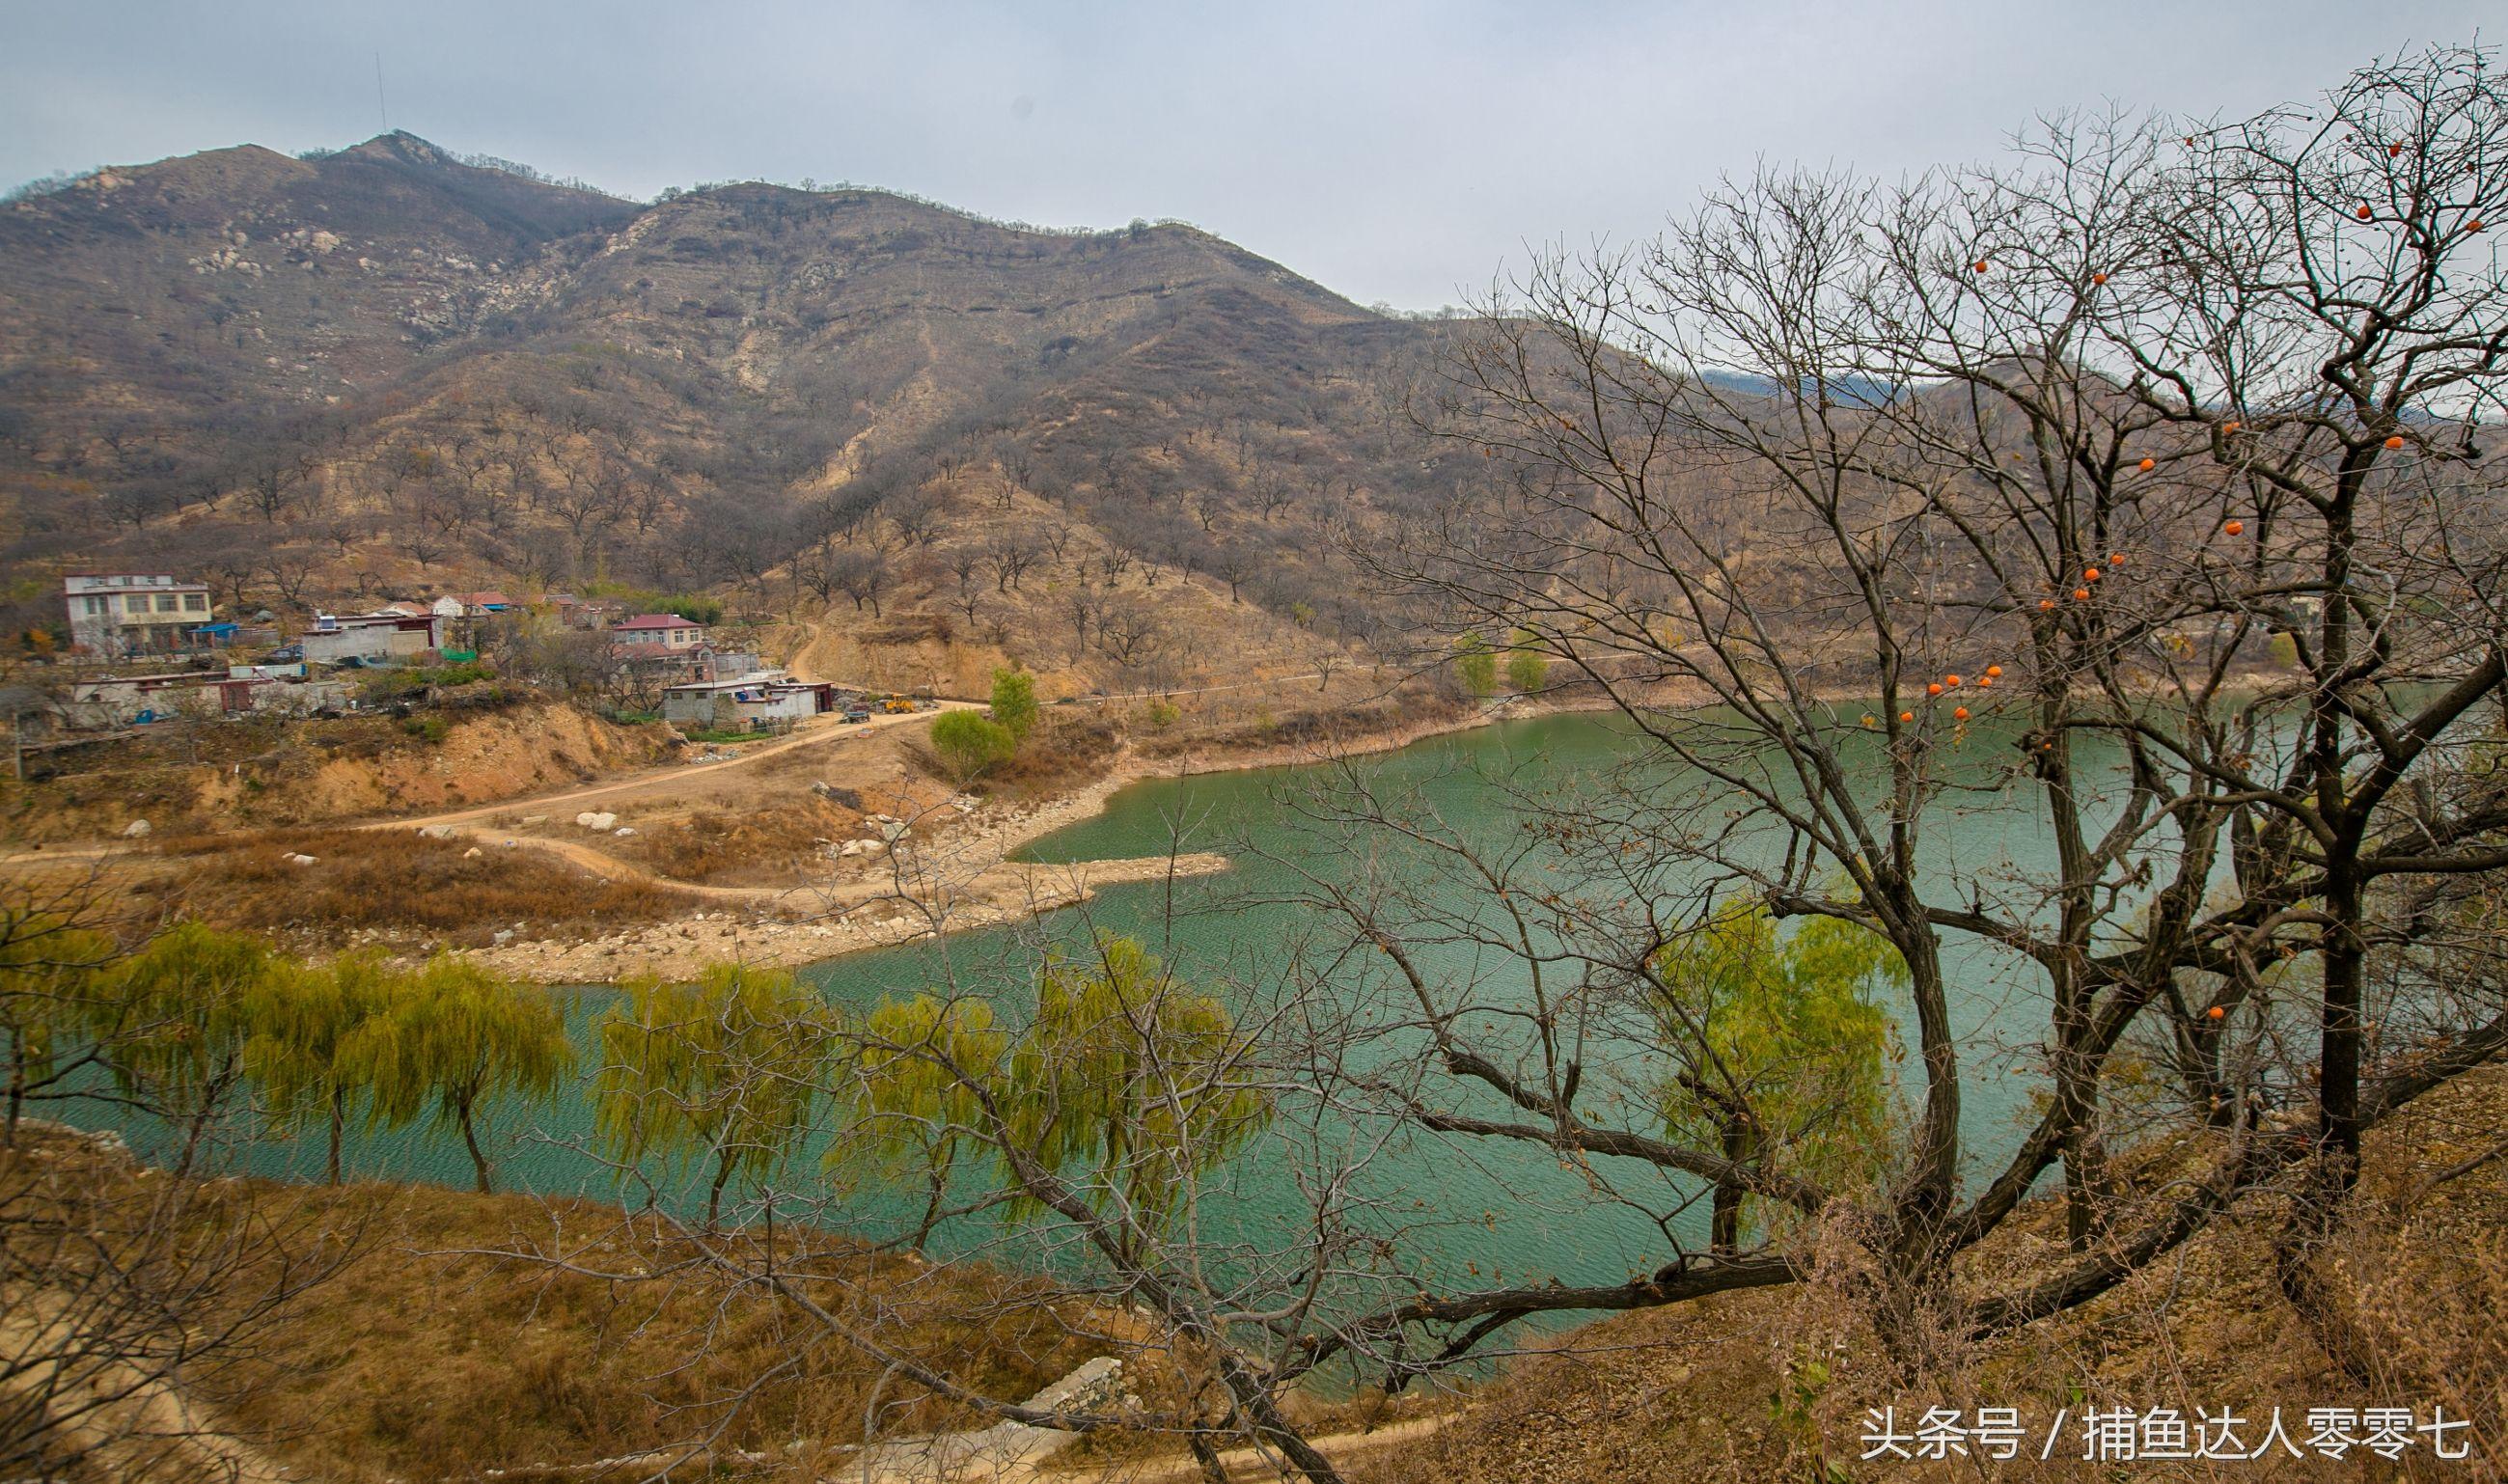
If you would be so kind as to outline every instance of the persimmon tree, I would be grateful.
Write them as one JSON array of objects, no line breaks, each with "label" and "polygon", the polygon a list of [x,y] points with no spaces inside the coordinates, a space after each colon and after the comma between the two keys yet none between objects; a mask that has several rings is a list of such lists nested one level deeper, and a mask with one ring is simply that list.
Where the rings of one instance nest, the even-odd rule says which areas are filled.
[{"label": "persimmon tree", "polygon": [[[2508,868],[2508,814],[2494,773],[2467,764],[2504,680],[2497,414],[2508,366],[2508,289],[2487,230],[2508,207],[2508,101],[2484,54],[2444,48],[2364,69],[2323,100],[2223,127],[2118,117],[2051,119],[2021,138],[2011,162],[1892,185],[1779,169],[1720,187],[1650,243],[1541,261],[1494,298],[1421,416],[1465,457],[1450,502],[1352,556],[1409,600],[1430,633],[1518,626],[1616,706],[1632,748],[1589,795],[1529,797],[1519,844],[1465,840],[1431,814],[1355,792],[1325,812],[1352,844],[1389,828],[1447,860],[1440,882],[1480,891],[1474,910],[1369,879],[1313,887],[1418,1005],[1425,1040],[1405,1112],[1424,1128],[1589,1159],[1611,1154],[1813,1213],[1862,1235],[1872,1314],[1898,1345],[2021,1324],[2110,1289],[2232,1206],[2269,1191],[2294,1198],[2284,1285],[2306,1306],[2311,1256],[2341,1216],[2365,1127],[2508,1045],[2508,1004],[2414,962],[2404,923]],[[1715,900],[1741,892],[1780,916],[1835,919],[1876,936],[1906,974],[1891,1007],[1909,1028],[1908,1094],[1866,1193],[1800,1176],[1777,1147],[1738,1160],[1703,1132],[1664,1139],[1593,1099],[1617,1062],[1675,1052],[1641,1033],[1603,1059],[1590,1036],[1628,1036],[1630,990]],[[2113,1169],[2115,1055],[2128,1033],[2187,1020],[2241,1046],[2239,1080],[2186,1122],[2210,1131],[2212,1167],[2172,1194],[2126,1190]],[[2074,1264],[2016,1289],[1969,1284],[1962,1262],[2052,1169],[2063,1170]],[[2040,1113],[2022,1135],[1979,1149],[1967,1113],[1993,1040],[1975,1007],[1989,983],[2044,1016],[2022,1076]],[[1683,1249],[1633,1303],[1798,1277],[1781,1250],[1698,1261]],[[1401,1316],[1447,1323],[1582,1304],[1530,1287],[1415,1303]],[[1977,816],[2003,818],[2043,845],[1964,859],[1954,837]],[[1444,964],[1420,944],[1462,943],[1520,963],[1512,982]]]}]

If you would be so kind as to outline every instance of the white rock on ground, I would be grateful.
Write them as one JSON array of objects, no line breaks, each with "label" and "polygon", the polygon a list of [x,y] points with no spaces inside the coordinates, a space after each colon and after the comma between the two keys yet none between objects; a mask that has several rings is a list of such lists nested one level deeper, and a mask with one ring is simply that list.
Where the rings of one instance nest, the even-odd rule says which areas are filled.
[{"label": "white rock on ground", "polygon": [[152,833],[153,827],[148,820],[142,818],[133,820],[121,831],[122,836],[131,838],[145,837]]},{"label": "white rock on ground", "polygon": [[[881,1484],[904,1484],[907,1480],[970,1479],[1025,1476],[1025,1467],[1077,1439],[1076,1433],[1006,1421],[984,1428],[876,1444],[857,1451],[855,1464],[845,1471]],[[1122,1362],[1112,1356],[1091,1359],[1028,1399],[1029,1409],[1082,1411],[1119,1402],[1122,1398]]]}]

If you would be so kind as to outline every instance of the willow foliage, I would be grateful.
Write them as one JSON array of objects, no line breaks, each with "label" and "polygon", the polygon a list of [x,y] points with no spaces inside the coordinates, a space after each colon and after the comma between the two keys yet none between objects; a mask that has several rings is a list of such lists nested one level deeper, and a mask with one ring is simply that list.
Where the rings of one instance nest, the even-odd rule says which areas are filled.
[{"label": "willow foliage", "polygon": [[286,967],[261,940],[185,922],[163,934],[119,966],[97,995],[87,1001],[88,1032],[105,1045],[119,1085],[127,1093],[154,1095],[176,1107],[191,1105],[230,1076],[251,1031],[251,1006],[272,977]]},{"label": "willow foliage", "polygon": [[[1868,1174],[1874,1152],[1888,1147],[1888,1063],[1893,1048],[1890,1021],[1871,996],[1882,984],[1905,984],[1905,969],[1886,940],[1855,924],[1832,917],[1810,917],[1786,935],[1763,907],[1737,906],[1717,911],[1699,930],[1660,950],[1653,965],[1656,1014],[1677,1067],[1662,1089],[1664,1122],[1670,1137],[1726,1151],[1728,1157],[1823,1183],[1841,1183]],[[1719,1201],[1727,1242],[1740,1208],[1738,1193],[1726,1190]]]},{"label": "willow foliage", "polygon": [[1101,935],[1088,957],[1054,956],[1039,977],[1035,1015],[1014,1037],[995,1027],[988,1006],[930,996],[882,1005],[861,1027],[849,1119],[854,1131],[889,1155],[950,1158],[963,1137],[986,1144],[1006,1183],[1018,1188],[1008,1213],[1034,1214],[1039,1204],[1014,1166],[1020,1161],[1068,1182],[1088,1205],[1156,1223],[1167,1219],[1196,1174],[1220,1165],[1261,1130],[1271,1115],[1269,1098],[1244,1068],[1248,1046],[1221,1002],[1178,983],[1156,957],[1128,938]]},{"label": "willow foliage", "polygon": [[605,1144],[621,1162],[711,1160],[715,1168],[710,1189],[709,1223],[719,1214],[720,1196],[732,1177],[760,1178],[770,1173],[808,1131],[830,1043],[828,1008],[789,972],[725,963],[709,966],[694,983],[671,983],[652,978],[631,981],[600,1024],[601,1064],[594,1090],[596,1126]]},{"label": "willow foliage", "polygon": [[573,1056],[558,1005],[545,991],[451,955],[438,955],[416,974],[395,979],[387,1006],[347,1037],[340,1053],[345,1074],[369,1090],[368,1120],[379,1128],[404,1127],[431,1109],[437,1123],[462,1132],[482,1192],[491,1188],[489,1165],[478,1138],[478,1115],[483,1103],[498,1094],[544,1096],[573,1068]]},{"label": "willow foliage", "polygon": [[392,1006],[404,981],[379,949],[368,949],[340,956],[324,966],[277,964],[246,997],[245,1013],[250,1035],[243,1048],[245,1072],[259,1091],[263,1114],[277,1130],[299,1133],[318,1124],[326,1127],[329,1177],[336,1183],[340,1175],[340,1143],[350,1106],[366,1094],[361,1075],[343,1053],[355,1032]]},{"label": "willow foliage", "polygon": [[58,1047],[91,1020],[93,995],[118,948],[109,937],[80,927],[58,913],[12,905],[0,907],[0,1058],[6,1085],[5,1126],[0,1126],[0,1143],[13,1142],[24,1101],[55,1078]]}]

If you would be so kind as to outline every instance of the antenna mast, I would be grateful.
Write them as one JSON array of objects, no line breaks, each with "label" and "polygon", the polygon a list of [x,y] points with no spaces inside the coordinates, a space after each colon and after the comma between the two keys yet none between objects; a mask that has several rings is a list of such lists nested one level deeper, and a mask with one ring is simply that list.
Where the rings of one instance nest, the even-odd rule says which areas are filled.
[{"label": "antenna mast", "polygon": [[377,86],[379,118],[382,132],[387,134],[390,131],[386,104],[383,73],[379,48],[374,54],[374,61]]}]

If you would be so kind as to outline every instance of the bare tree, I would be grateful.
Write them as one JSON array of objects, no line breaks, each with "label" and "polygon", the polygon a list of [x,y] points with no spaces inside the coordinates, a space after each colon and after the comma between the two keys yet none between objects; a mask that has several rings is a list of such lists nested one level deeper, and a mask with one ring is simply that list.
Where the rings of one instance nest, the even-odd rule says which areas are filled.
[{"label": "bare tree", "polygon": [[1038,554],[1036,547],[1024,534],[1005,532],[997,534],[987,540],[983,549],[983,557],[992,574],[997,593],[1006,593],[1018,585],[1023,575],[1036,561]]},{"label": "bare tree", "polygon": [[[2441,883],[2508,870],[2508,821],[2455,725],[2502,693],[2501,535],[2467,418],[2499,402],[2508,287],[2474,248],[2472,224],[2500,211],[2508,111],[2477,54],[2443,51],[2363,72],[2321,108],[2190,135],[2168,122],[2058,121],[2028,141],[2029,165],[1889,191],[1837,175],[1772,174],[1727,189],[1641,251],[1543,261],[1466,347],[1431,421],[1512,476],[1417,522],[1396,543],[1350,553],[1447,633],[1524,629],[1610,698],[1647,745],[1617,788],[1540,826],[1582,889],[1518,899],[1520,867],[1370,804],[1347,815],[1432,840],[1497,900],[1495,918],[1318,888],[1395,965],[1431,1027],[1472,1024],[1481,990],[1414,959],[1405,938],[1457,936],[1517,956],[1583,1019],[1627,1012],[1667,945],[1730,894],[1880,937],[1904,965],[1918,1103],[1869,1198],[1800,1180],[1800,1156],[1731,1159],[1576,1112],[1589,1067],[1546,1017],[1524,1043],[1437,1030],[1429,1062],[1532,1116],[1515,1127],[1421,1098],[1428,1127],[1642,1158],[1728,1182],[1863,1235],[1880,1330],[1898,1346],[2021,1324],[2107,1290],[2260,1188],[2298,1196],[2284,1285],[2309,1308],[2309,1255],[2338,1217],[2365,1126],[2508,1045],[2508,1004],[2405,969],[2387,912]],[[2189,1122],[2210,1132],[2209,1168],[2173,1193],[2120,1190],[2105,1158],[2115,1052],[2129,1030],[2173,1016],[2238,1040],[2238,1081]],[[1961,1112],[1977,1054],[1967,992],[1980,978],[2011,985],[2045,1013],[2042,1115],[1989,1179],[1969,1185]],[[2067,1171],[2075,1263],[2023,1289],[1964,1292],[1957,1263],[2055,1165]],[[2053,847],[2046,858],[1967,871],[1925,848],[1968,805],[2014,808],[2028,798]],[[2264,965],[2315,987],[2298,1008],[2264,986]],[[2171,1002],[2184,973],[2218,987],[2209,1005]],[[1722,709],[1671,720],[1663,701],[1687,695]],[[1999,767],[1964,754],[2008,737],[2013,761]],[[2415,1026],[2373,1056],[2368,1022]],[[2294,1014],[2313,1030],[2305,1052],[2283,1050]],[[2364,1000],[2381,960],[2392,998]],[[1746,1280],[1789,1281],[1782,1260]]]}]

